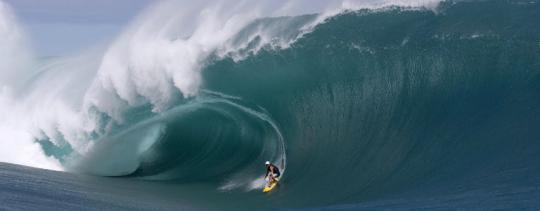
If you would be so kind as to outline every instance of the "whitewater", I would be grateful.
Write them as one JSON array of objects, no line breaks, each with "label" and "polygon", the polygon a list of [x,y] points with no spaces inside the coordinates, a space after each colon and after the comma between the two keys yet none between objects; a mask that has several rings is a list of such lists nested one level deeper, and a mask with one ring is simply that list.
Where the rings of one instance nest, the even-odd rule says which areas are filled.
[{"label": "whitewater", "polygon": [[[36,57],[23,28],[9,5],[0,1],[0,82],[0,163],[3,209],[263,209],[290,208],[323,209],[533,209],[539,206],[540,182],[536,161],[540,156],[538,124],[540,117],[540,5],[538,1],[438,1],[432,0],[306,1],[241,1],[211,0],[193,1],[158,1],[135,18],[122,33],[105,47],[90,46],[82,52],[47,58]],[[268,196],[260,193],[265,160],[270,160],[283,170],[282,186]]]}]

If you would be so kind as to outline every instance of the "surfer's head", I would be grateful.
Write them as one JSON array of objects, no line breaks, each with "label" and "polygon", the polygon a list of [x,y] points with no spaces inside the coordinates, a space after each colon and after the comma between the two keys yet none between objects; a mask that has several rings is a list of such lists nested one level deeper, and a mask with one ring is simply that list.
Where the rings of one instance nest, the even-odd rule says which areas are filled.
[{"label": "surfer's head", "polygon": [[270,161],[266,161],[265,164],[267,166],[271,164]]}]

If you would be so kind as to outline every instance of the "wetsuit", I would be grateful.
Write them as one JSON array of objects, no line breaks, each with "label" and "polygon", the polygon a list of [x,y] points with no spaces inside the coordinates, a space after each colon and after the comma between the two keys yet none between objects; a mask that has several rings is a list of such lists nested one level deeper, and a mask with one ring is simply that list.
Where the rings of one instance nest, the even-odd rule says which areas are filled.
[{"label": "wetsuit", "polygon": [[280,173],[279,168],[272,164],[271,164],[267,166],[267,170],[266,175],[270,174],[268,173],[271,172],[271,168],[272,166],[274,170],[273,174],[274,172],[273,176],[274,178],[278,178],[280,175]]}]

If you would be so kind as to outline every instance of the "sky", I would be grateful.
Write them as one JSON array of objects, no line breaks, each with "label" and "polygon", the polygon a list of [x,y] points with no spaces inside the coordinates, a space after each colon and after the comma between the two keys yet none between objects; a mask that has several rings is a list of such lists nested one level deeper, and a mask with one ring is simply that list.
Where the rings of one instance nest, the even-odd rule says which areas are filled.
[{"label": "sky", "polygon": [[98,45],[103,45],[110,41],[138,14],[145,8],[158,0],[0,0],[10,5],[17,16],[21,25],[26,31],[36,54],[43,57],[50,56],[60,56],[83,50]]}]

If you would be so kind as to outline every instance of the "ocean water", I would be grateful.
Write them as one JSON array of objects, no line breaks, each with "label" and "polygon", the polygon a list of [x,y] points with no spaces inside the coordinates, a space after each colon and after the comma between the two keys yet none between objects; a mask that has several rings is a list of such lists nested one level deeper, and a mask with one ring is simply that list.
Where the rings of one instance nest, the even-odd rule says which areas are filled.
[{"label": "ocean water", "polygon": [[[109,48],[66,57],[4,62],[3,87],[0,97],[2,144],[2,161],[13,164],[0,164],[0,209],[44,210],[161,210],[198,209],[251,210],[257,209],[354,210],[496,210],[534,210],[540,208],[540,129],[540,1],[494,0],[490,1],[394,2],[333,2],[312,11],[295,4],[276,8],[268,2],[230,5],[200,3],[182,10],[184,15],[170,13],[184,2],[166,2],[153,7],[139,17]],[[270,160],[283,170],[279,188],[269,194],[261,193],[265,160]],[[23,38],[15,37],[8,49],[25,49]],[[65,171],[60,172],[13,165],[19,164]],[[16,24],[8,25],[8,31],[15,31]]]}]

